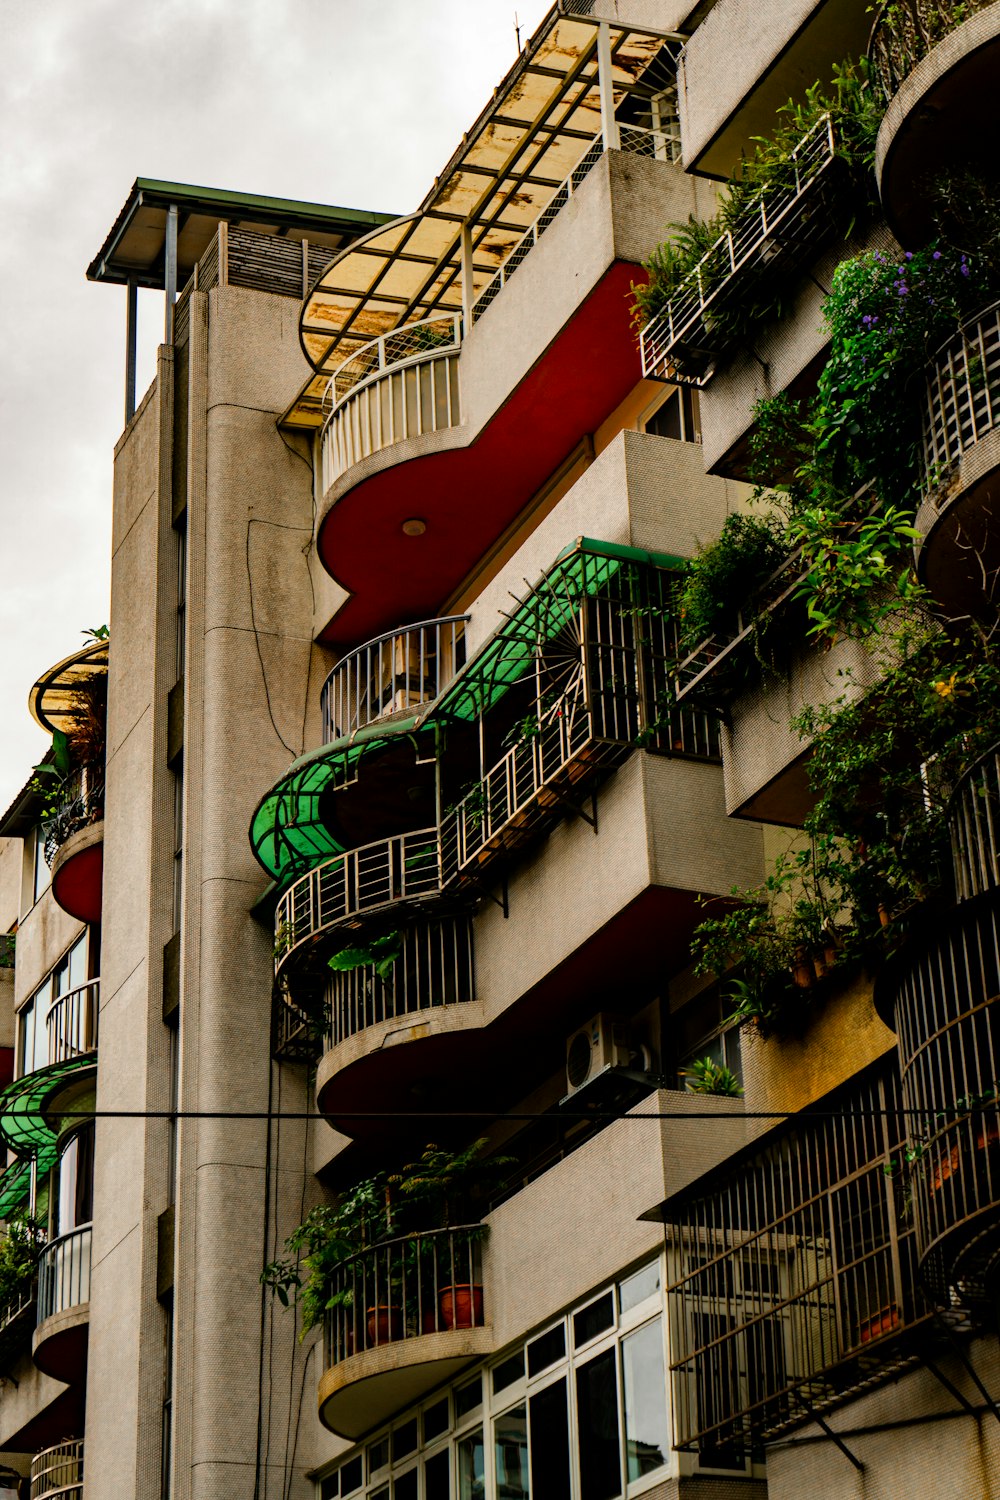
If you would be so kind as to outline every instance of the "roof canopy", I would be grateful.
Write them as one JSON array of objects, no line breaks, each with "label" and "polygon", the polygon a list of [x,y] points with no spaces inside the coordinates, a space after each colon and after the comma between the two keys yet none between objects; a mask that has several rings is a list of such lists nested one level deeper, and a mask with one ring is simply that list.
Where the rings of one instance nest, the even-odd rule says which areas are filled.
[{"label": "roof canopy", "polygon": [[86,270],[90,280],[123,284],[131,280],[141,286],[164,289],[166,224],[169,207],[176,204],[180,217],[178,240],[178,285],[186,280],[214,237],[221,221],[261,233],[280,234],[337,250],[346,241],[390,221],[390,215],[141,178],[137,178],[101,249]]},{"label": "roof canopy", "polygon": [[[300,327],[303,350],[317,372],[329,373],[368,341],[400,325],[463,307],[462,230],[469,229],[473,282],[470,301],[485,287],[600,133],[602,122],[598,53],[599,23],[595,16],[570,14],[574,0],[562,0],[552,9],[453,156],[416,213],[370,233],[342,253],[322,274],[304,305]],[[654,67],[666,42],[679,40],[617,21],[609,25],[611,85],[616,113],[633,93],[647,103],[672,83],[675,47],[668,49],[669,67]]]},{"label": "roof canopy", "polygon": [[67,731],[79,709],[80,690],[89,679],[107,672],[109,643],[107,638],[94,641],[49,669],[33,686],[29,694],[28,705],[31,715],[40,726],[50,732]]}]

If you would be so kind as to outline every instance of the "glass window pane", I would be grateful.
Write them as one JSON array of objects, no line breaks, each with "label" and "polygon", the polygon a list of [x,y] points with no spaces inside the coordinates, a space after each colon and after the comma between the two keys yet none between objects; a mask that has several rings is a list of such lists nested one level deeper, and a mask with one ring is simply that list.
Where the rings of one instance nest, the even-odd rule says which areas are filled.
[{"label": "glass window pane", "polygon": [[425,1500],[451,1500],[450,1473],[450,1454],[447,1448],[426,1460],[424,1468],[425,1484]]},{"label": "glass window pane", "polygon": [[550,1500],[570,1500],[568,1406],[566,1380],[562,1379],[534,1395],[529,1402],[530,1432],[531,1487],[534,1496]]},{"label": "glass window pane", "polygon": [[519,1350],[515,1355],[504,1361],[493,1369],[492,1377],[493,1394],[498,1394],[523,1377],[524,1373],[524,1355],[523,1350]]},{"label": "glass window pane", "polygon": [[456,1421],[469,1414],[481,1404],[482,1398],[482,1387],[481,1376],[477,1376],[475,1379],[455,1392],[455,1403]]},{"label": "glass window pane", "polygon": [[446,1395],[442,1400],[427,1408],[423,1415],[423,1435],[425,1444],[447,1431],[449,1424],[449,1403]]},{"label": "glass window pane", "polygon": [[621,1495],[621,1478],[615,1349],[609,1349],[578,1369],[576,1375],[577,1421],[579,1437],[581,1500],[614,1500]]},{"label": "glass window pane", "polygon": [[341,1495],[346,1496],[351,1494],[361,1486],[363,1477],[363,1470],[362,1457],[360,1455],[343,1465],[340,1471]]},{"label": "glass window pane", "polygon": [[566,1348],[564,1324],[559,1324],[541,1336],[528,1346],[527,1357],[529,1375],[534,1376],[564,1357]]},{"label": "glass window pane", "polygon": [[389,1461],[389,1437],[384,1437],[371,1445],[368,1451],[368,1468],[369,1478],[372,1478],[375,1474],[388,1465]]},{"label": "glass window pane", "polygon": [[68,955],[68,965],[67,988],[73,989],[87,981],[87,940],[85,935],[74,944]]},{"label": "glass window pane", "polygon": [[337,1500],[340,1494],[340,1486],[339,1481],[340,1477],[339,1472],[321,1480],[320,1489],[320,1500]]},{"label": "glass window pane", "polygon": [[620,1307],[623,1314],[659,1292],[661,1283],[660,1274],[660,1264],[658,1259],[620,1283]]},{"label": "glass window pane", "polygon": [[526,1407],[522,1404],[496,1419],[494,1425],[494,1439],[496,1470],[496,1500],[529,1500],[528,1481],[528,1452]]},{"label": "glass window pane", "polygon": [[418,1470],[414,1468],[395,1478],[393,1484],[393,1500],[418,1500]]},{"label": "glass window pane", "polygon": [[392,1451],[393,1461],[397,1462],[416,1450],[418,1443],[417,1422],[416,1417],[396,1428],[392,1435]]},{"label": "glass window pane", "polygon": [[610,1291],[574,1316],[573,1322],[574,1334],[574,1347],[578,1348],[612,1326],[614,1322],[614,1302],[613,1295]]},{"label": "glass window pane", "polygon": [[623,1340],[622,1349],[627,1475],[629,1481],[637,1479],[666,1464],[669,1452],[664,1361],[661,1320],[657,1318]]},{"label": "glass window pane", "polygon": [[459,1485],[459,1500],[482,1500],[485,1493],[485,1478],[484,1448],[482,1429],[478,1429],[461,1439],[457,1446]]}]

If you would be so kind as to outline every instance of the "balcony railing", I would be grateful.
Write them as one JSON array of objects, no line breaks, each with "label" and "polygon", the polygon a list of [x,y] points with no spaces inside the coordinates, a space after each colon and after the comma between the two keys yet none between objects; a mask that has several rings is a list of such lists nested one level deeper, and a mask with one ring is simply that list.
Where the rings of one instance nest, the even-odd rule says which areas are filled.
[{"label": "balcony railing", "polygon": [[380,974],[375,964],[366,964],[351,970],[332,973],[327,988],[327,1009],[329,1017],[328,1045],[332,1047],[382,1022],[425,1016],[428,1012],[472,1000],[475,996],[472,925],[467,915],[412,925],[403,933],[399,952],[391,967]]},{"label": "balcony railing", "polygon": [[84,1440],[69,1440],[57,1444],[37,1454],[32,1458],[30,1474],[30,1500],[82,1500],[84,1477]]},{"label": "balcony railing", "polygon": [[898,1368],[905,1355],[894,1338],[926,1313],[917,1294],[913,1229],[902,1213],[902,1183],[884,1169],[901,1151],[905,1137],[898,1078],[892,1063],[882,1064],[829,1097],[821,1115],[775,1131],[772,1140],[667,1203],[670,1340],[676,1447],[699,1452],[702,1463],[731,1465],[762,1454],[764,1443]]},{"label": "balcony railing", "polygon": [[57,1314],[89,1302],[90,1292],[92,1225],[88,1223],[68,1232],[46,1245],[39,1259],[37,1310],[39,1324]]},{"label": "balcony railing", "polygon": [[1000,907],[996,900],[977,901],[960,908],[909,959],[895,984],[895,1012],[904,1094],[910,1125],[910,1180],[923,1279],[937,1301],[947,1306],[956,1299],[952,1287],[966,1300],[978,1301],[983,1293],[977,1282],[1000,1256],[1000,1010]]},{"label": "balcony railing", "polygon": [[991,749],[969,770],[956,787],[949,811],[949,823],[956,894],[959,900],[969,899],[1000,886],[1000,745]]},{"label": "balcony railing", "polygon": [[103,817],[105,781],[104,763],[80,766],[70,774],[61,790],[59,805],[43,825],[44,851],[46,862],[51,866],[58,850],[72,835],[88,825],[98,822]]},{"label": "balcony railing", "polygon": [[67,1061],[94,1051],[97,1047],[100,983],[99,979],[94,979],[62,994],[53,1001],[46,1019],[48,1039],[48,1061],[50,1065]]},{"label": "balcony railing", "polygon": [[275,921],[276,972],[280,972],[289,953],[323,933],[338,928],[360,927],[363,917],[392,908],[420,907],[440,899],[441,887],[437,829],[430,829],[385,839],[348,851],[308,872],[290,887],[277,905]]},{"label": "balcony railing", "polygon": [[465,662],[464,632],[469,616],[461,615],[426,621],[377,637],[343,659],[330,673],[322,689],[321,704],[324,743],[330,743],[372,723],[387,715],[415,708],[434,700]]},{"label": "balcony railing", "polygon": [[894,97],[909,74],[931,49],[976,12],[986,9],[995,0],[884,0],[875,19],[869,45],[869,61],[872,80],[881,91],[887,104]]},{"label": "balcony railing", "polygon": [[970,321],[942,347],[929,368],[923,427],[923,463],[925,488],[932,490],[968,449],[1000,425],[1000,303],[996,303]]},{"label": "balcony railing", "polygon": [[719,358],[733,341],[726,328],[726,316],[746,299],[751,282],[764,275],[786,274],[817,254],[836,229],[826,190],[836,158],[832,121],[825,115],[808,131],[794,151],[785,181],[766,187],[742,215],[736,227],[723,233],[680,283],[664,309],[644,327],[639,338],[643,376],[704,387],[711,378]]},{"label": "balcony railing", "polygon": [[362,1351],[441,1332],[485,1326],[481,1260],[482,1225],[470,1225],[403,1237],[367,1249],[335,1268],[331,1291],[336,1303],[326,1318],[326,1361],[328,1368]]},{"label": "balcony railing", "polygon": [[343,473],[366,457],[394,443],[455,426],[461,422],[458,352],[462,336],[462,316],[456,313],[414,323],[371,342],[350,358],[332,377],[328,390],[333,407],[320,436],[321,490],[324,494]]}]

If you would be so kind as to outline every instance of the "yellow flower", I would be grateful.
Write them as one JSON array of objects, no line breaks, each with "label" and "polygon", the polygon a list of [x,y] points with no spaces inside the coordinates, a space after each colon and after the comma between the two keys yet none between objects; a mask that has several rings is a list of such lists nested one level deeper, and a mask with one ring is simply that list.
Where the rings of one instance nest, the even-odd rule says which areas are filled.
[{"label": "yellow flower", "polygon": [[933,682],[933,690],[938,694],[941,699],[947,699],[956,696],[957,673],[952,673],[948,679],[943,679]]}]

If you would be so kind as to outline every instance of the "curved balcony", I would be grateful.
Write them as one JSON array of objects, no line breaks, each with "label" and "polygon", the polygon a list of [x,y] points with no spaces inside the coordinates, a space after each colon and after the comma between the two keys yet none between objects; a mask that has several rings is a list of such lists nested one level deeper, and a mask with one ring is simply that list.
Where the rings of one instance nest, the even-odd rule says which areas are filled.
[{"label": "curved balcony", "polygon": [[67,779],[62,790],[59,806],[43,826],[45,858],[51,869],[53,897],[61,908],[80,921],[91,923],[100,921],[102,909],[103,853],[104,831],[104,766],[103,762],[79,766]]},{"label": "curved balcony", "polygon": [[413,1081],[419,1079],[420,1108],[454,1107],[456,1075],[479,1059],[477,1048],[483,1022],[482,1006],[475,999],[472,922],[467,914],[412,924],[401,934],[397,954],[383,963],[373,962],[330,974],[325,991],[326,1051],[318,1067],[316,1088],[318,1107],[341,1132],[354,1137],[386,1131],[389,1121],[365,1119],[374,1097],[386,1108],[409,1113],[414,1108]]},{"label": "curved balcony", "polygon": [[92,1225],[87,1223],[72,1230],[46,1245],[39,1259],[37,1309],[38,1321],[33,1340],[33,1361],[44,1373],[69,1383],[79,1378],[85,1370],[89,1324]]},{"label": "curved balcony", "polygon": [[416,438],[461,424],[458,352],[462,338],[462,315],[455,314],[426,319],[372,340],[342,365],[331,379],[327,394],[333,405],[319,438],[320,492],[325,493],[341,475],[365,458],[405,439]]},{"label": "curved balcony", "polygon": [[62,994],[51,1005],[46,1020],[49,1065],[58,1064],[96,1052],[98,1029],[100,980],[95,979]]},{"label": "curved balcony", "polygon": [[458,615],[420,622],[376,637],[342,659],[330,673],[320,694],[324,744],[329,744],[390,716],[415,709],[436,699],[465,661],[464,631],[469,615]]},{"label": "curved balcony", "polygon": [[870,75],[888,105],[877,139],[876,170],[884,211],[894,233],[904,245],[924,243],[934,231],[934,180],[957,161],[970,168],[991,167],[995,140],[995,113],[992,94],[1000,53],[1000,9],[993,0],[884,0],[874,24],[869,45]]},{"label": "curved balcony", "polygon": [[994,746],[967,772],[955,789],[949,811],[949,822],[955,890],[959,900],[968,900],[1000,886],[1000,746]]},{"label": "curved balcony", "polygon": [[[314,868],[291,885],[278,904],[275,915],[275,971],[280,977],[293,955],[300,961],[305,952],[311,956],[322,939],[338,936],[345,941],[370,918],[393,912],[402,915],[440,904],[442,890],[437,829],[427,829],[377,841],[349,851]],[[324,953],[337,945],[332,941]]]},{"label": "curved balcony", "polygon": [[32,1458],[30,1473],[30,1500],[82,1500],[84,1477],[84,1440],[66,1440],[38,1453]]},{"label": "curved balcony", "polygon": [[938,353],[928,370],[922,441],[924,496],[915,524],[923,534],[916,556],[921,578],[943,606],[957,616],[977,612],[977,604],[995,611],[995,577],[1000,558],[1000,541],[994,521],[1000,465],[1000,306],[998,302],[969,321]]},{"label": "curved balcony", "polygon": [[326,1428],[351,1439],[379,1424],[393,1412],[449,1378],[468,1363],[492,1351],[492,1334],[486,1320],[481,1259],[482,1225],[471,1225],[406,1236],[362,1251],[335,1269],[331,1291],[335,1304],[328,1313],[325,1328],[326,1370],[319,1385],[319,1415]]}]

